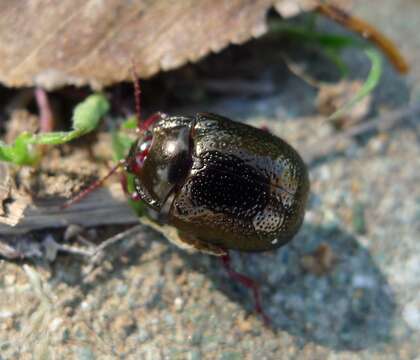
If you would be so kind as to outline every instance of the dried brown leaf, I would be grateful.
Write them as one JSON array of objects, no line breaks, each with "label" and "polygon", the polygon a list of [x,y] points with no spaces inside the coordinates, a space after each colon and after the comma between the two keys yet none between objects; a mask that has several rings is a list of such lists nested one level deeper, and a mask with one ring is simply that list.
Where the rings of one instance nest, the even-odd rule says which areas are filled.
[{"label": "dried brown leaf", "polygon": [[66,0],[53,2],[46,0],[9,0],[0,3],[0,81],[9,86],[27,86],[37,85],[50,89],[71,84],[80,86],[87,84],[97,88],[130,79],[129,69],[131,59],[135,59],[140,77],[148,77],[160,71],[176,68],[188,62],[194,62],[211,52],[218,52],[229,44],[240,44],[251,38],[260,36],[266,32],[266,13],[273,6],[285,17],[291,16],[302,10],[308,10],[316,4],[313,0],[230,0],[196,0],[176,1],[162,0],[150,1],[146,0],[132,1],[108,0]]},{"label": "dried brown leaf", "polygon": [[[328,116],[334,113],[338,110],[342,108],[351,101],[355,94],[359,92],[363,85],[362,81],[348,81],[344,80],[334,84],[324,84],[321,86],[316,100],[318,109],[321,114]],[[334,125],[338,128],[348,128],[358,123],[366,117],[370,110],[373,95],[369,94],[355,104],[350,111],[346,113],[334,121]]]}]

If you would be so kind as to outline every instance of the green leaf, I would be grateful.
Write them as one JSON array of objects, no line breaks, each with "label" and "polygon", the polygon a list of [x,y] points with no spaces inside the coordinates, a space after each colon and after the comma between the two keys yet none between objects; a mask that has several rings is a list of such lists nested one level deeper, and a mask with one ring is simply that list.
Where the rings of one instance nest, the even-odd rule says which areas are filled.
[{"label": "green leaf", "polygon": [[324,48],[324,53],[329,60],[336,66],[340,73],[343,78],[348,77],[349,73],[349,69],[347,65],[343,60],[340,55],[340,51],[337,50],[333,48],[332,49],[328,48],[326,48],[325,50]]},{"label": "green leaf", "polygon": [[121,129],[127,129],[129,130],[136,129],[138,124],[137,123],[137,118],[134,116],[133,116],[129,118],[121,125]]},{"label": "green leaf", "polygon": [[109,104],[106,98],[103,94],[93,94],[84,101],[76,106],[73,115],[73,126],[74,130],[79,131],[84,134],[93,130],[98,126],[101,119],[109,110]]},{"label": "green leaf", "polygon": [[113,132],[112,135],[112,147],[114,155],[114,159],[117,161],[125,158],[128,154],[129,150],[134,142],[134,140],[133,140],[127,136],[119,132]]},{"label": "green leaf", "polygon": [[375,89],[378,84],[382,74],[382,57],[380,53],[376,49],[372,48],[367,48],[365,52],[371,62],[371,68],[368,77],[361,88],[352,99],[341,108],[328,117],[329,121],[337,119],[343,115],[352,108],[355,104],[361,100]]},{"label": "green leaf", "polygon": [[30,143],[34,144],[53,145],[57,145],[65,143],[74,139],[78,137],[79,132],[75,131],[70,131],[72,132],[57,132],[43,133],[35,135],[30,139]]},{"label": "green leaf", "polygon": [[[139,217],[145,215],[145,206],[143,201],[136,201],[132,200],[129,196],[129,204],[134,210]],[[134,175],[125,172],[124,176],[126,176],[128,194],[132,194],[135,190],[134,179]]]},{"label": "green leaf", "polygon": [[[126,135],[122,130],[133,129],[137,129],[137,119],[134,117],[129,117],[125,122],[121,124],[119,131],[112,132],[112,146],[114,159],[117,161],[126,158],[129,151],[131,147],[136,140],[134,140]],[[131,199],[130,195],[128,195],[128,201],[130,205],[139,217],[144,216],[145,212],[145,206],[143,201],[135,201]],[[126,191],[130,194],[135,193],[134,175],[126,172],[124,174],[126,185]]]},{"label": "green leaf", "polygon": [[32,135],[26,132],[19,135],[15,140],[13,144],[7,145],[0,141],[0,160],[3,161],[11,162],[18,165],[33,165],[37,161],[38,157],[36,150],[32,147],[27,144]]},{"label": "green leaf", "polygon": [[363,42],[350,36],[342,35],[338,35],[317,31],[312,25],[308,26],[302,26],[289,23],[291,22],[281,20],[270,21],[269,28],[270,26],[270,32],[276,36],[286,36],[292,40],[303,43],[308,43],[312,45],[319,45],[326,48],[340,50],[349,47],[359,47],[363,46]]},{"label": "green leaf", "polygon": [[0,142],[0,161],[6,161],[11,162],[17,165],[34,165],[39,158],[37,150],[35,145],[54,145],[63,144],[88,133],[92,131],[98,126],[101,119],[109,110],[109,104],[106,98],[103,94],[95,94],[90,96],[76,107],[73,114],[73,130],[68,132],[59,132],[41,133],[36,135],[23,133],[16,138],[13,144],[9,145]]},{"label": "green leaf", "polygon": [[119,131],[114,131],[112,134],[112,147],[114,155],[114,160],[120,160],[126,157],[131,147],[135,141],[131,138],[126,135],[122,130],[128,130],[137,129],[137,119],[135,116],[131,116],[123,122],[120,126]]},{"label": "green leaf", "polygon": [[109,110],[109,104],[106,98],[103,94],[93,94],[81,103],[76,106],[73,113],[73,130],[69,132],[54,132],[37,134],[32,138],[31,143],[38,144],[56,145],[63,144],[86,134],[94,130],[98,126],[100,121]]}]

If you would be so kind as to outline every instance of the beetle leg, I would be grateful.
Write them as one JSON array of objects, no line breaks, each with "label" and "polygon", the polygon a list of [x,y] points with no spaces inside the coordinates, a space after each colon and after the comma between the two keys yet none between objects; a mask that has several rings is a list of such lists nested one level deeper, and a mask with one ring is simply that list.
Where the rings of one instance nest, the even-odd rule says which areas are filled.
[{"label": "beetle leg", "polygon": [[256,281],[251,278],[232,269],[230,256],[227,251],[226,254],[221,256],[220,258],[226,270],[229,275],[233,280],[238,281],[248,289],[252,290],[255,303],[255,311],[261,315],[266,326],[269,326],[271,322],[269,317],[265,313],[263,309],[261,301],[261,297],[259,289],[259,285]]},{"label": "beetle leg", "polygon": [[102,186],[105,181],[110,177],[121,167],[125,165],[125,161],[121,160],[118,164],[111,168],[109,172],[102,178],[94,182],[85,189],[75,196],[70,199],[62,205],[60,207],[61,209],[65,209],[69,207],[75,203],[78,202],[88,195],[96,189]]}]

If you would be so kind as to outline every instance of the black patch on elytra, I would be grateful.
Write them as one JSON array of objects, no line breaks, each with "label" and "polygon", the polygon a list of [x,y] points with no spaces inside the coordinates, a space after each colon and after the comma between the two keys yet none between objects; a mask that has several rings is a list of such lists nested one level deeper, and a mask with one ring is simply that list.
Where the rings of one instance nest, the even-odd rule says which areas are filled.
[{"label": "black patch on elytra", "polygon": [[200,156],[202,163],[201,169],[195,174],[193,183],[191,185],[191,199],[194,206],[203,206],[208,209],[216,212],[228,214],[242,219],[251,218],[257,213],[264,209],[269,199],[269,180],[262,176],[260,172],[251,166],[246,164],[239,158],[230,154],[223,154],[218,151],[209,151]]}]

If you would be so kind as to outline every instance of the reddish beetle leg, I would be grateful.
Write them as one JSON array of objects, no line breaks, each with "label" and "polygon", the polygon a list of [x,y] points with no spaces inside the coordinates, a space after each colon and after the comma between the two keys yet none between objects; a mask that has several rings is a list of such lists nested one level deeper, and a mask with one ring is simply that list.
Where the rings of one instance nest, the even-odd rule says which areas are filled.
[{"label": "reddish beetle leg", "polygon": [[231,261],[230,256],[228,252],[225,253],[227,254],[220,257],[222,263],[230,277],[234,280],[239,282],[247,288],[252,290],[253,295],[255,303],[255,311],[260,314],[263,319],[265,325],[269,326],[271,322],[269,317],[265,313],[262,306],[259,285],[256,281],[249,277],[236,271],[231,268]]}]

